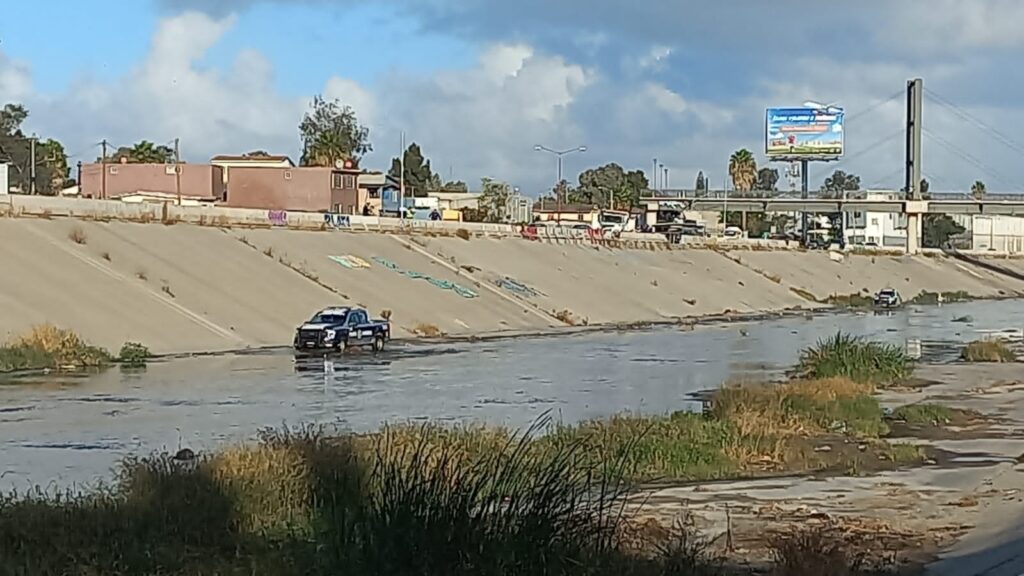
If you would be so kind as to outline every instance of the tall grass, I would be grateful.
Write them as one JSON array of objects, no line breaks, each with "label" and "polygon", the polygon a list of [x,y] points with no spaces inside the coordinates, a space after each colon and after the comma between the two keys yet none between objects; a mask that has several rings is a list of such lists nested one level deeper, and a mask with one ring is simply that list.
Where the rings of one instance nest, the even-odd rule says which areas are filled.
[{"label": "tall grass", "polygon": [[32,328],[30,332],[14,339],[0,347],[0,372],[9,372],[38,369],[73,370],[101,367],[111,362],[111,355],[106,350],[91,345],[72,331],[59,328],[50,324],[43,324]]},{"label": "tall grass", "polygon": [[796,372],[800,377],[814,379],[843,377],[862,383],[892,384],[904,380],[910,376],[913,370],[913,361],[899,346],[865,340],[838,331],[834,336],[821,340],[814,346],[804,350],[800,356]]},{"label": "tall grass", "polygon": [[960,357],[967,362],[990,362],[994,363],[1013,362],[1017,361],[1017,354],[1009,347],[1005,341],[998,339],[988,339],[984,340],[980,340],[969,343],[963,350]]},{"label": "tall grass", "polygon": [[[326,436],[311,428],[265,432],[257,445],[238,447],[183,463],[163,454],[124,462],[117,485],[88,494],[0,496],[0,543],[5,571],[15,574],[51,575],[64,574],[208,574],[449,576],[563,574],[569,576],[690,576],[719,574],[719,566],[695,531],[683,526],[660,536],[646,535],[638,546],[634,540],[642,531],[625,507],[629,466],[625,458],[593,459],[591,438],[585,435],[543,443],[535,437],[543,423],[523,433],[467,428],[445,430],[434,426],[391,428],[370,436]],[[799,546],[789,545],[780,560],[786,567],[799,566]],[[623,444],[623,456],[632,448]]]}]

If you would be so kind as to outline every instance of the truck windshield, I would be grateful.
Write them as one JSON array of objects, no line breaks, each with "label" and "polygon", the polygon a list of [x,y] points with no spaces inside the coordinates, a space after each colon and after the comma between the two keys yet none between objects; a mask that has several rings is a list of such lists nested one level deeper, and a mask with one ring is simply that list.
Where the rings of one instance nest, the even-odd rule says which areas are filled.
[{"label": "truck windshield", "polygon": [[344,323],[346,317],[345,315],[331,314],[317,314],[311,321],[311,323],[338,324]]}]

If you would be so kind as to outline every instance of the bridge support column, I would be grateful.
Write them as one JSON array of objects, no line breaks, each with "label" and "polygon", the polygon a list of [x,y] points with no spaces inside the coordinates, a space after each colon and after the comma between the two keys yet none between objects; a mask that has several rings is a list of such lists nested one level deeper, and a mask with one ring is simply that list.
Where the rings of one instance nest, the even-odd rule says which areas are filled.
[{"label": "bridge support column", "polygon": [[906,245],[907,253],[912,255],[921,253],[921,244],[923,225],[923,219],[929,208],[929,201],[907,201],[904,208],[907,218],[907,241]]},{"label": "bridge support column", "polygon": [[919,254],[921,250],[920,242],[921,216],[917,214],[907,214],[907,235],[906,250],[908,254],[912,255]]}]

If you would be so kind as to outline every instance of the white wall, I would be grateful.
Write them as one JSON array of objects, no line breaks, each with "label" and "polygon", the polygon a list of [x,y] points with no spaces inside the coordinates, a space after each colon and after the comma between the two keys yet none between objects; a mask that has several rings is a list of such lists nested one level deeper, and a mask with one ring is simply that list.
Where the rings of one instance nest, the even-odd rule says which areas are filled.
[{"label": "white wall", "polygon": [[1013,216],[999,216],[975,215],[972,219],[972,245],[974,250],[983,251],[993,251],[1011,253],[1019,253],[1024,252],[1024,218]]},{"label": "white wall", "polygon": [[0,163],[0,194],[5,194],[9,193],[10,189],[9,178],[9,168],[8,164],[4,163]]}]

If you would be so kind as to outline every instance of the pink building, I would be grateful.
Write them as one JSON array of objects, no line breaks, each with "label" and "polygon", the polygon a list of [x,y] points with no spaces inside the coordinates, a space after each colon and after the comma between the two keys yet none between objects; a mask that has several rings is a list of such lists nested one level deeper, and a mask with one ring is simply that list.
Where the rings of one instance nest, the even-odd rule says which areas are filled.
[{"label": "pink building", "polygon": [[[161,164],[146,164],[113,163],[109,164],[83,164],[81,172],[80,196],[101,199],[109,199],[142,192],[177,194],[179,190],[179,179],[175,176],[175,165]],[[221,167],[203,164],[180,164],[180,192],[182,196],[201,200],[214,201],[223,199],[226,190]]]}]

